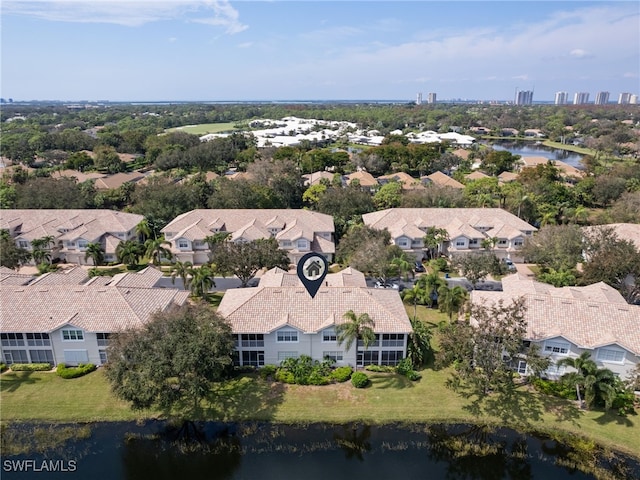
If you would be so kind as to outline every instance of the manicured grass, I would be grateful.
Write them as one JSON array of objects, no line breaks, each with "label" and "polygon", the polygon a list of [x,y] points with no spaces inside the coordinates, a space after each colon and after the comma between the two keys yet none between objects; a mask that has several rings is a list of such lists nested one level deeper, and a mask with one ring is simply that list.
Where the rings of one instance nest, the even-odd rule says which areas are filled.
[{"label": "manicured grass", "polygon": [[234,127],[239,123],[235,122],[230,123],[214,123],[206,124],[190,125],[179,127],[173,128],[166,131],[171,132],[180,131],[196,135],[203,135],[211,133],[217,133],[235,131],[240,131]]},{"label": "manicured grass", "polygon": [[[321,387],[289,385],[260,380],[256,375],[245,375],[214,386],[203,414],[206,419],[230,421],[254,420],[290,423],[363,421],[373,423],[402,422],[482,422],[511,426],[520,430],[554,431],[561,430],[588,436],[600,443],[640,456],[640,429],[638,416],[620,417],[611,413],[580,411],[570,402],[541,395],[522,385],[510,394],[492,394],[480,400],[463,392],[457,393],[444,386],[450,372],[425,369],[421,381],[413,382],[395,374],[369,373],[373,385],[365,389],[355,389],[349,382]],[[51,372],[7,372],[0,377],[2,414],[2,421],[80,422],[133,420],[159,416],[157,412],[132,412],[127,405],[112,396],[102,369],[80,378],[65,381]]]}]

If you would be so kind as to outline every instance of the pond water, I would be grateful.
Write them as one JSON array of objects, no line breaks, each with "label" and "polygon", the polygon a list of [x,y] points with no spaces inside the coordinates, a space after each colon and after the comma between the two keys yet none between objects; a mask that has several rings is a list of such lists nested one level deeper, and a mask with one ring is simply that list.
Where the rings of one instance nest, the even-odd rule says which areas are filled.
[{"label": "pond water", "polygon": [[[569,447],[544,436],[525,435],[509,429],[470,425],[419,424],[374,426],[359,424],[338,425],[316,424],[292,426],[265,423],[227,424],[209,422],[197,425],[191,424],[191,429],[173,429],[158,420],[143,423],[97,423],[82,427],[86,430],[83,438],[50,445],[46,452],[12,455],[4,453],[2,463],[2,480],[17,479],[129,479],[283,479],[330,480],[387,479],[396,477],[404,479],[511,479],[518,480],[541,479],[640,479],[640,462],[617,454],[597,456],[592,450]],[[20,424],[6,427],[3,444],[34,446],[35,438],[45,435],[48,442],[66,427],[37,426]],[[187,430],[189,438],[200,439],[186,444],[175,440]]]},{"label": "pond water", "polygon": [[499,141],[491,142],[491,146],[496,150],[505,150],[515,155],[519,155],[523,157],[528,157],[532,156],[543,157],[553,160],[561,161],[577,168],[581,169],[585,167],[581,163],[583,156],[574,152],[546,147],[541,144],[532,142],[521,142]]}]

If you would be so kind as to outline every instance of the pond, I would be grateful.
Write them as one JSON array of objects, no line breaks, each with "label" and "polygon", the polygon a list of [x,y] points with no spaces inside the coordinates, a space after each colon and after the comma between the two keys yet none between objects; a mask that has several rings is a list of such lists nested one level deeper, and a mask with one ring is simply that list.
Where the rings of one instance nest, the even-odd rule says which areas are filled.
[{"label": "pond", "polygon": [[561,161],[570,165],[576,168],[583,169],[584,167],[581,163],[583,156],[574,152],[558,149],[546,147],[540,143],[534,142],[497,141],[496,141],[489,144],[496,150],[505,150],[515,155],[519,155],[523,157],[528,157],[532,156],[543,157],[553,160]]},{"label": "pond", "polygon": [[[479,425],[399,424],[374,426],[356,423],[343,425],[324,424],[288,425],[265,423],[226,424],[209,422],[178,429],[159,421],[150,421],[140,424],[124,422],[66,426],[15,424],[3,428],[2,480],[19,479],[130,479],[280,479],[331,480],[385,479],[397,477],[404,479],[546,479],[640,479],[640,463],[634,459],[595,448],[590,442],[570,440],[571,446],[541,435],[522,434],[513,430]],[[176,441],[185,437],[192,438],[191,442]],[[40,453],[20,453],[22,446],[27,451]]]}]

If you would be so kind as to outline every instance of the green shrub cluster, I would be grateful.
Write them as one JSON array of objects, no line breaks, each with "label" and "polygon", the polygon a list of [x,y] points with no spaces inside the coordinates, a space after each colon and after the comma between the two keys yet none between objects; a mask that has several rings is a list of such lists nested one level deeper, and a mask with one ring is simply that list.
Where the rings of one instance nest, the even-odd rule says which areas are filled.
[{"label": "green shrub cluster", "polygon": [[562,382],[542,379],[540,378],[532,378],[531,383],[536,389],[542,393],[571,400],[575,400],[577,399],[575,387],[569,385]]},{"label": "green shrub cluster", "polygon": [[79,377],[87,374],[97,369],[95,364],[80,364],[76,367],[66,367],[65,363],[60,363],[57,367],[56,372],[59,376],[65,379],[70,379]]},{"label": "green shrub cluster", "polygon": [[8,369],[7,365],[4,363],[0,363],[0,372],[3,372]]},{"label": "green shrub cluster", "polygon": [[353,369],[349,366],[342,366],[344,367],[339,367],[335,369],[331,372],[331,378],[338,383],[342,383],[347,381],[352,377]]},{"label": "green shrub cluster", "polygon": [[411,360],[407,358],[401,360],[395,368],[395,372],[406,377],[412,381],[416,381],[421,378],[421,374],[414,370]]},{"label": "green shrub cluster", "polygon": [[46,371],[51,370],[52,367],[50,363],[15,363],[10,366],[12,371]]},{"label": "green shrub cluster", "polygon": [[356,372],[352,374],[351,379],[352,385],[356,388],[364,388],[368,386],[370,382],[369,378],[368,377],[365,373],[361,372]]},{"label": "green shrub cluster", "polygon": [[[327,359],[321,362],[314,360],[309,356],[302,355],[298,358],[289,358],[283,361],[280,367],[276,373],[276,379],[285,383],[293,383],[303,385],[325,385],[332,382],[331,373],[334,361]],[[290,380],[293,375],[293,381]]]},{"label": "green shrub cluster", "polygon": [[276,378],[275,377],[275,375],[277,370],[277,366],[272,364],[267,364],[260,368],[259,372],[260,376],[264,381],[270,377]]},{"label": "green shrub cluster", "polygon": [[378,373],[391,373],[395,372],[395,367],[391,366],[382,365],[367,365],[366,367],[365,365],[365,370]]}]

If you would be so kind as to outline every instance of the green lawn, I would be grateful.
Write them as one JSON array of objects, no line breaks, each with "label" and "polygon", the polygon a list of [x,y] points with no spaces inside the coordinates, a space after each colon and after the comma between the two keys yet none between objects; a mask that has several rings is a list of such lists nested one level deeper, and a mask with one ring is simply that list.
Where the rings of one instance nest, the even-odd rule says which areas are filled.
[{"label": "green lawn", "polygon": [[190,125],[169,129],[166,131],[171,132],[180,131],[196,135],[203,135],[211,133],[216,133],[236,131],[241,131],[234,127],[239,123],[237,122],[233,122],[231,123],[214,123],[206,124]]},{"label": "green lawn", "polygon": [[[288,385],[263,381],[254,376],[243,376],[215,386],[205,409],[205,419],[230,421],[257,420],[289,423],[300,422],[349,422],[358,420],[375,423],[398,422],[482,422],[512,426],[519,429],[551,432],[561,430],[586,435],[603,444],[640,456],[640,429],[637,416],[622,417],[601,412],[579,411],[572,403],[531,392],[527,387],[519,387],[511,395],[493,394],[479,401],[475,397],[451,391],[444,386],[449,372],[424,369],[421,381],[413,382],[394,374],[369,373],[372,383],[371,387],[359,390],[348,383],[320,387]],[[65,381],[52,372],[7,372],[0,377],[2,421],[25,421],[70,422],[134,420],[147,417],[158,417],[158,412],[132,412],[127,405],[112,396],[102,369],[80,378]]]}]

